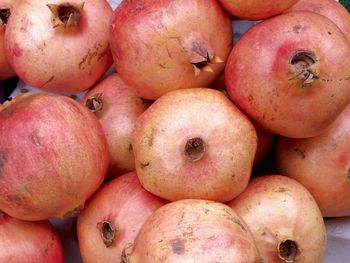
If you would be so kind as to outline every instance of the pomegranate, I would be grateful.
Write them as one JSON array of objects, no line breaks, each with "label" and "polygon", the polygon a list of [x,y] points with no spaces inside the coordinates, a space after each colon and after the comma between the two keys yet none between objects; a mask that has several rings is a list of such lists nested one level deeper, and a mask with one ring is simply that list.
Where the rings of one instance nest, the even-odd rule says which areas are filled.
[{"label": "pomegranate", "polygon": [[350,16],[348,12],[345,7],[338,2],[334,0],[300,0],[285,12],[298,11],[309,11],[317,13],[327,17],[335,23],[343,32],[350,41]]},{"label": "pomegranate", "polygon": [[5,37],[5,48],[10,63],[19,77],[28,84],[47,91],[62,93],[70,93],[82,91],[92,86],[102,76],[112,63],[112,58],[109,46],[109,34],[108,27],[112,14],[112,9],[106,0],[85,1],[75,0],[57,0],[53,2],[46,0],[24,0],[14,9],[8,22]]},{"label": "pomegranate", "polygon": [[322,263],[324,258],[326,243],[326,234],[324,222],[320,211],[315,201],[309,192],[300,184],[294,180],[284,176],[273,175],[254,178],[250,183],[245,191],[238,197],[228,204],[233,209],[237,212],[246,223],[251,231],[255,240],[264,262],[273,263],[289,262],[308,263]]},{"label": "pomegranate", "polygon": [[228,11],[233,15],[237,17],[243,18],[249,20],[259,20],[268,18],[279,14],[290,7],[299,0],[278,0],[280,1],[272,0],[267,0],[263,1],[259,0],[218,0],[225,8]]},{"label": "pomegranate", "polygon": [[171,90],[206,86],[216,79],[223,71],[227,58],[232,47],[233,35],[231,22],[229,17],[215,0],[180,0],[176,1],[168,0],[140,0],[136,1],[130,0],[125,0],[115,11],[111,29],[111,45],[113,56],[121,78],[134,89],[139,96],[148,99],[156,99],[165,93]]},{"label": "pomegranate", "polygon": [[172,201],[186,198],[205,199],[224,202],[231,200],[244,190],[248,183],[251,174],[252,166],[257,145],[257,136],[253,125],[225,96],[222,92],[216,90],[203,88],[193,88],[173,91],[164,95],[152,104],[137,120],[132,142],[134,153],[137,173],[142,184],[147,190],[158,196]]},{"label": "pomegranate", "polygon": [[121,258],[123,249],[131,243],[133,243],[135,238],[141,227],[152,213],[167,202],[156,197],[145,190],[140,184],[135,171],[121,176],[102,187],[88,202],[86,206],[78,218],[78,224],[77,228],[80,250],[84,263],[96,263],[117,262]]},{"label": "pomegranate", "polygon": [[[350,45],[345,36],[335,24],[324,16],[309,12],[291,12],[264,21],[248,30],[233,49],[226,68],[225,76],[228,92],[235,103],[261,127],[286,137],[301,138],[316,136],[323,132],[335,119],[350,101],[350,64],[343,58],[350,57]],[[317,114],[314,113],[317,107]]]},{"label": "pomegranate", "polygon": [[104,129],[109,146],[110,160],[109,175],[116,176],[131,171],[135,170],[135,165],[131,142],[132,133],[134,129],[134,125],[138,117],[148,106],[148,102],[138,97],[123,81],[117,74],[113,74],[97,85],[86,94],[82,102],[84,104],[91,110],[94,112],[99,119]]},{"label": "pomegranate", "polygon": [[0,209],[11,216],[24,220],[41,220],[53,217],[67,217],[76,214],[82,207],[86,199],[92,195],[102,183],[108,169],[108,146],[102,128],[97,119],[90,111],[72,99],[63,96],[55,97],[40,93],[35,94],[27,94],[17,97],[12,101],[6,104],[0,113]]},{"label": "pomegranate", "polygon": [[0,256],[1,262],[12,263],[24,263],[22,262],[31,263],[63,263],[64,261],[63,251],[60,239],[50,223],[46,221],[36,222],[28,222],[15,219],[7,215],[0,211]]},{"label": "pomegranate", "polygon": [[320,207],[323,217],[350,216],[350,156],[349,152],[350,144],[350,106],[347,107],[327,131],[317,137],[305,139],[294,139],[280,138],[278,146],[277,163],[279,170],[284,174],[295,179],[305,186],[312,194]]},{"label": "pomegranate", "polygon": [[154,212],[142,227],[136,238],[133,247],[126,247],[122,257],[122,263],[151,263],[160,262],[175,263],[192,262],[211,263],[215,262],[226,263],[260,263],[260,257],[253,239],[246,225],[236,213],[226,205],[214,202],[202,200],[182,200],[165,205]]},{"label": "pomegranate", "polygon": [[14,1],[15,0],[9,1],[11,0],[0,0],[0,81],[4,80],[11,77],[15,75],[15,74],[8,61],[5,53],[4,40],[5,31],[6,25],[10,17],[11,13],[12,5]]}]

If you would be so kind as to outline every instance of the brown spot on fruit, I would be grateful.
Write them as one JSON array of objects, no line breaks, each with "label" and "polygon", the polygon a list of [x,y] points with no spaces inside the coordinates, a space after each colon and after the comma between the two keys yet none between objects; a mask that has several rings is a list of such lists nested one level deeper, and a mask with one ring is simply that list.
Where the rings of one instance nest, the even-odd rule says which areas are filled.
[{"label": "brown spot on fruit", "polygon": [[0,152],[0,177],[3,175],[3,171],[5,164],[7,160],[7,154],[4,152]]},{"label": "brown spot on fruit", "polygon": [[111,222],[107,221],[102,221],[97,224],[97,228],[98,228],[101,234],[102,239],[104,243],[107,248],[112,246],[115,236],[117,229],[114,227],[113,226]]},{"label": "brown spot on fruit", "polygon": [[144,169],[150,165],[150,163],[148,162],[146,163],[140,163],[141,170],[142,169]]},{"label": "brown spot on fruit", "polygon": [[295,148],[294,151],[296,153],[300,156],[301,159],[305,159],[306,158],[305,151],[297,148]]},{"label": "brown spot on fruit", "polygon": [[80,70],[84,70],[91,65],[92,62],[95,58],[97,61],[100,60],[106,53],[107,55],[106,50],[105,48],[101,53],[100,50],[101,50],[103,46],[99,43],[95,43],[93,47],[94,48],[89,48],[87,52],[83,58],[81,60],[78,65],[78,67]]},{"label": "brown spot on fruit", "polygon": [[170,243],[171,244],[173,253],[176,254],[180,255],[185,253],[185,245],[183,240],[179,239],[173,239],[175,240],[171,240]]},{"label": "brown spot on fruit", "polygon": [[279,187],[277,191],[275,192],[279,192],[283,193],[287,191],[287,189],[283,187]]},{"label": "brown spot on fruit", "polygon": [[154,136],[154,132],[156,131],[152,128],[151,132],[148,138],[148,146],[151,147],[153,146]]},{"label": "brown spot on fruit", "polygon": [[300,33],[302,30],[302,26],[298,24],[298,25],[293,26],[293,32],[296,33]]}]

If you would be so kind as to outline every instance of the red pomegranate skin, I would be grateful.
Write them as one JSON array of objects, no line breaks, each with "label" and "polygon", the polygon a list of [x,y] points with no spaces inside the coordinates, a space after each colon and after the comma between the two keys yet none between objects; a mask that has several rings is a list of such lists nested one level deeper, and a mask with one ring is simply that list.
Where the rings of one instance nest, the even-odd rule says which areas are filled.
[{"label": "red pomegranate skin", "polygon": [[[320,210],[311,194],[298,182],[285,176],[277,175],[267,175],[252,179],[244,192],[228,204],[245,222],[251,231],[256,242],[259,251],[264,262],[273,263],[284,263],[288,262],[307,263],[322,263],[324,259],[326,244],[326,231],[324,222]],[[288,253],[283,253],[280,244],[288,240],[292,241],[296,243],[297,251],[292,252],[293,248],[285,250]],[[284,259],[280,258],[281,255]]]},{"label": "red pomegranate skin", "polygon": [[150,103],[138,97],[124,81],[120,78],[118,74],[113,74],[98,84],[85,95],[82,101],[84,105],[92,99],[90,98],[95,98],[102,103],[102,108],[96,111],[95,113],[102,125],[108,142],[110,158],[109,175],[110,176],[114,177],[121,174],[135,170],[135,164],[131,141],[135,123],[138,117],[146,110]]},{"label": "red pomegranate skin", "polygon": [[248,30],[233,49],[225,71],[225,78],[228,91],[235,104],[261,127],[272,132],[286,137],[297,138],[305,138],[319,135],[333,122],[350,101],[350,65],[344,58],[350,56],[350,43],[338,27],[331,21],[325,17],[312,12],[291,12],[264,21]]},{"label": "red pomegranate skin", "polygon": [[[0,81],[5,80],[13,76],[15,76],[15,73],[11,67],[6,56],[5,51],[4,40],[6,25],[5,25],[0,22]],[[10,13],[11,12],[13,5],[16,1],[14,0],[1,0],[0,3],[0,8],[1,10],[6,9],[10,9]]]},{"label": "red pomegranate skin", "polygon": [[53,28],[52,20],[54,16],[46,5],[67,3],[78,4],[84,2],[79,0],[58,0],[52,1],[44,0],[23,0],[13,11],[5,35],[5,48],[11,65],[19,77],[25,82],[42,90],[59,93],[73,93],[85,90],[93,86],[102,76],[112,64],[112,57],[109,46],[109,32],[108,28],[113,11],[106,0],[85,1],[78,27],[59,27]]},{"label": "red pomegranate skin", "polygon": [[0,256],[1,262],[12,263],[63,263],[64,261],[63,249],[59,238],[56,232],[52,226],[48,221],[30,222],[22,221],[9,216],[0,211]]},{"label": "red pomegranate skin", "polygon": [[350,41],[350,15],[344,6],[337,1],[333,0],[299,0],[292,7],[284,12],[299,11],[308,11],[317,13],[326,17],[335,23],[343,32]]},{"label": "red pomegranate skin", "polygon": [[280,1],[272,0],[267,0],[263,1],[259,0],[218,0],[225,8],[228,11],[233,15],[237,17],[243,18],[249,20],[260,20],[268,18],[279,14],[290,7],[298,1],[296,0],[278,0]]},{"label": "red pomegranate skin", "polygon": [[132,141],[134,152],[137,173],[142,185],[149,191],[158,196],[171,201],[190,198],[210,200],[224,202],[231,200],[244,190],[248,183],[250,177],[257,144],[257,137],[255,129],[251,122],[242,114],[222,92],[206,88],[194,88],[172,91],[164,95],[152,104],[137,120]]},{"label": "red pomegranate skin", "polygon": [[86,199],[96,191],[104,180],[108,166],[108,146],[98,119],[87,109],[72,99],[62,96],[57,97],[41,93],[27,94],[17,97],[12,102],[6,103],[0,113],[0,209],[13,217],[24,220],[42,220],[54,217],[67,217],[76,213],[84,204]]},{"label": "red pomegranate skin", "polygon": [[[84,263],[94,263],[117,262],[121,257],[123,251],[128,245],[133,243],[136,236],[142,226],[154,211],[164,205],[166,201],[151,194],[142,187],[135,172],[131,172],[123,175],[105,185],[88,201],[86,206],[78,218],[78,223],[77,228],[80,250]],[[98,223],[108,222],[109,230],[115,231],[114,235],[108,235],[107,231],[105,236],[98,225]]]},{"label": "red pomegranate skin", "polygon": [[[170,90],[207,86],[217,78],[223,71],[229,53],[232,48],[233,36],[231,21],[229,17],[215,0],[181,0],[177,1],[167,0],[142,0],[136,1],[126,0],[115,10],[111,30],[111,47],[114,60],[121,78],[134,89],[139,96],[148,99],[156,99]],[[193,64],[207,61],[207,55],[220,57],[221,62],[216,63],[212,59],[210,63],[203,62],[210,67],[212,72],[203,70],[204,65],[198,65],[198,75]]]},{"label": "red pomegranate skin", "polygon": [[226,205],[219,203],[203,200],[193,200],[189,199],[170,203],[160,208],[152,214],[143,226],[137,236],[134,244],[130,249],[125,251],[125,255],[122,259],[122,263],[163,263],[161,262],[174,263],[192,262],[209,263],[217,262],[224,263],[260,263],[261,260],[253,238],[247,226],[241,218],[231,209]]},{"label": "red pomegranate skin", "polygon": [[280,138],[278,145],[277,158],[277,165],[280,172],[298,181],[302,184],[309,190],[316,200],[321,210],[324,217],[331,217],[350,216],[350,156],[349,152],[350,144],[350,106],[347,107],[330,127],[323,133],[319,136],[313,138],[303,139],[294,139]]}]

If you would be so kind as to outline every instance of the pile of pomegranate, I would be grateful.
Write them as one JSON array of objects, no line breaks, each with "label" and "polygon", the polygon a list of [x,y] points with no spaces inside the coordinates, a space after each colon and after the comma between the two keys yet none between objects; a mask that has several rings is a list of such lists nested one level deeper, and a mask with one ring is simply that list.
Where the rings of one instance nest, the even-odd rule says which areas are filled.
[{"label": "pile of pomegranate", "polygon": [[[53,218],[74,219],[74,224],[67,235],[74,233],[84,263],[118,262],[123,263],[322,263],[325,257],[326,243],[325,217],[350,217],[350,62],[350,13],[335,0],[125,0],[113,11],[107,0],[80,1],[76,0],[0,0],[0,82],[15,76],[42,91],[38,93],[25,93],[0,105],[0,262],[60,263],[68,260],[63,248],[67,247],[50,222]],[[232,20],[252,20],[256,23],[234,44]],[[75,99],[67,95],[84,91],[83,99]],[[116,73],[104,75],[114,62]]]}]

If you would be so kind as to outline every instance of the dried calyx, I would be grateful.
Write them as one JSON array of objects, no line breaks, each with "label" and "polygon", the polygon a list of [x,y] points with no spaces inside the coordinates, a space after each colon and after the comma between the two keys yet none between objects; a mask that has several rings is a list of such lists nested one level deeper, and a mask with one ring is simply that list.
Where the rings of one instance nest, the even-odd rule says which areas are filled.
[{"label": "dried calyx", "polygon": [[11,14],[11,12],[9,8],[0,8],[0,26],[5,25],[6,25]]},{"label": "dried calyx", "polygon": [[78,27],[79,25],[83,10],[84,4],[84,2],[78,3],[79,4],[72,3],[66,2],[68,3],[56,4],[47,4],[47,6],[50,10],[54,16],[52,20],[54,28],[59,27],[65,27],[63,28],[72,27]]},{"label": "dried calyx", "polygon": [[108,247],[112,246],[115,236],[117,230],[113,227],[111,223],[107,221],[102,221],[97,224],[97,228],[98,228],[101,234],[101,236],[106,247]]},{"label": "dried calyx", "polygon": [[203,59],[199,61],[194,61],[190,62],[193,66],[195,71],[195,75],[196,77],[199,76],[202,71],[207,72],[213,72],[213,69],[210,64],[217,64],[225,62],[220,58],[221,57],[215,55],[211,55],[207,52]]},{"label": "dried calyx", "polygon": [[102,93],[98,93],[87,99],[86,104],[85,104],[88,109],[94,113],[97,112],[101,111],[103,107]]},{"label": "dried calyx", "polygon": [[287,240],[280,242],[278,245],[278,252],[279,258],[285,261],[286,262],[291,263],[296,261],[297,257],[300,253],[298,246],[296,242],[292,240]]},{"label": "dried calyx", "polygon": [[290,62],[295,68],[296,70],[296,74],[295,78],[303,80],[303,84],[310,84],[314,82],[315,80],[319,78],[317,70],[317,60],[316,56],[313,52],[309,51],[297,51],[293,56]]},{"label": "dried calyx", "polygon": [[184,152],[185,157],[190,161],[196,161],[200,160],[204,156],[206,149],[206,145],[203,139],[197,137],[195,138],[189,139],[186,143],[185,147]]},{"label": "dried calyx", "polygon": [[120,263],[130,263],[130,257],[129,259],[130,253],[129,249],[130,250],[132,250],[133,246],[133,244],[132,243],[128,243],[125,247],[122,252],[121,259]]}]

